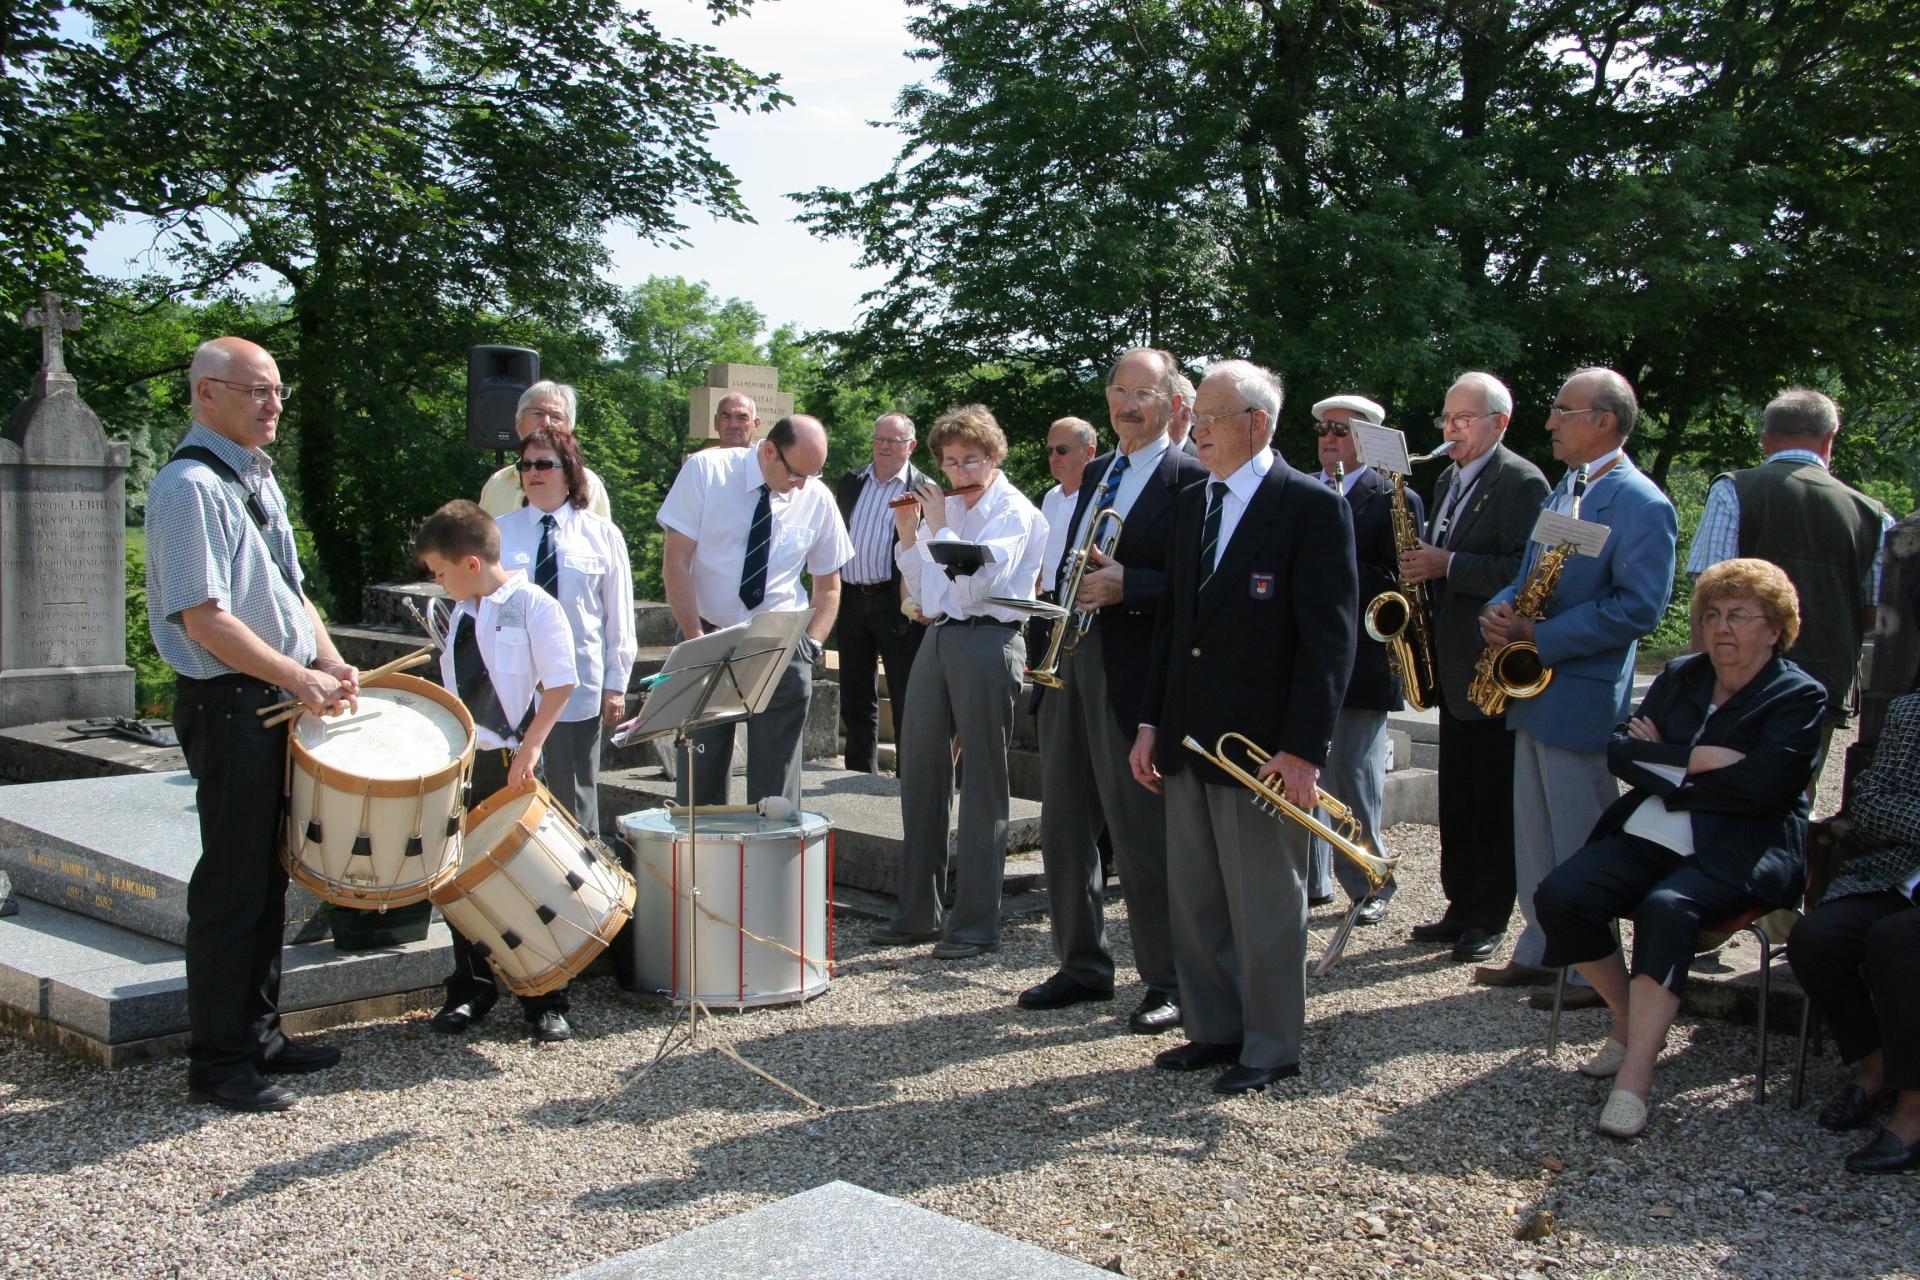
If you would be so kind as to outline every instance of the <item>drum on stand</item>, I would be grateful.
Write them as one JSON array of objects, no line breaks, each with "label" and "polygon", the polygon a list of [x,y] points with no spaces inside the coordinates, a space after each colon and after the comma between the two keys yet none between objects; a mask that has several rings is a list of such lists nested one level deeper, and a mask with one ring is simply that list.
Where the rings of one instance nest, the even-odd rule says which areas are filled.
[{"label": "drum on stand", "polygon": [[[826,817],[808,812],[775,821],[752,814],[698,814],[697,846],[687,837],[687,818],[658,808],[620,817],[617,826],[633,857],[637,895],[633,932],[636,970],[642,989],[656,991],[677,1002],[687,999],[690,960],[698,974],[697,998],[706,1006],[739,1008],[804,1001],[824,992],[831,984],[833,944],[829,897],[832,869],[832,834]],[[698,907],[690,898],[697,858]]]},{"label": "drum on stand", "polygon": [[635,882],[598,843],[588,838],[542,784],[534,780],[499,791],[471,811],[467,820],[463,853],[457,873],[436,886],[430,896],[450,925],[462,934],[508,988],[521,996],[536,996],[561,987],[580,975],[629,920],[635,900]]},{"label": "drum on stand", "polygon": [[459,864],[464,793],[476,745],[472,718],[457,698],[438,685],[403,673],[380,678],[360,690],[358,711],[326,719],[304,711],[290,727],[286,786],[288,801],[282,860],[292,878],[331,904],[380,909],[422,902]]}]

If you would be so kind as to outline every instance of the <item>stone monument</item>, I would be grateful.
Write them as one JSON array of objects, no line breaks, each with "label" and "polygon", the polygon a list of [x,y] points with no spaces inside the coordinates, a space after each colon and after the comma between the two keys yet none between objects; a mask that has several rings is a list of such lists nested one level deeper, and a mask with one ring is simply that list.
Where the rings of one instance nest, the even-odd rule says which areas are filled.
[{"label": "stone monument", "polygon": [[708,368],[708,386],[692,388],[689,393],[689,439],[703,443],[717,439],[713,422],[720,400],[729,394],[742,393],[754,398],[761,426],[761,437],[781,418],[794,412],[794,398],[792,393],[778,391],[778,369],[771,367],[717,362]]},{"label": "stone monument", "polygon": [[108,440],[98,419],[82,400],[63,360],[62,333],[79,328],[79,314],[63,309],[58,296],[48,292],[22,322],[42,330],[43,360],[28,397],[13,413],[0,437],[0,727],[134,713],[134,676],[125,655],[125,477],[131,446]]}]

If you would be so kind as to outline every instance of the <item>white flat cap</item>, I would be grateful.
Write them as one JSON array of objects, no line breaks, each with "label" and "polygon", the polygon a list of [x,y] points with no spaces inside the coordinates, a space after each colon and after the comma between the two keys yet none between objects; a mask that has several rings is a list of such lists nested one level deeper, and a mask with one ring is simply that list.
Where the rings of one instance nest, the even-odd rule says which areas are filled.
[{"label": "white flat cap", "polygon": [[1358,395],[1340,395],[1324,399],[1314,404],[1311,411],[1315,421],[1324,421],[1325,411],[1345,409],[1354,412],[1371,425],[1384,426],[1385,415],[1384,408],[1373,400]]}]

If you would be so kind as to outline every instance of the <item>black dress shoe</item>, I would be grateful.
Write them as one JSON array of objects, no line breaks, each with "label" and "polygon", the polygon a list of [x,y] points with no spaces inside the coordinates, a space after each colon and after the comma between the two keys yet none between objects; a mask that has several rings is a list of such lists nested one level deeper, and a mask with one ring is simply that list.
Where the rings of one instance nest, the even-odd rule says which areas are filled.
[{"label": "black dress shoe", "polygon": [[1129,1030],[1137,1034],[1156,1035],[1181,1025],[1182,1013],[1176,1000],[1165,992],[1149,990],[1138,1007],[1128,1019]]},{"label": "black dress shoe", "polygon": [[305,1074],[330,1068],[341,1060],[341,1051],[336,1047],[296,1041],[290,1038],[284,1040],[280,1049],[270,1057],[257,1058],[255,1064],[258,1071],[265,1074]]},{"label": "black dress shoe", "polygon": [[1190,1041],[1157,1054],[1153,1062],[1157,1068],[1175,1071],[1192,1071],[1216,1064],[1236,1062],[1242,1047],[1240,1043],[1218,1044]]},{"label": "black dress shoe", "polygon": [[1357,926],[1373,926],[1382,922],[1387,912],[1387,902],[1375,897],[1370,897],[1363,903],[1355,914],[1354,921]]},{"label": "black dress shoe", "polygon": [[1451,954],[1453,962],[1481,964],[1491,960],[1504,939],[1504,932],[1492,932],[1476,927],[1465,930],[1454,943]]},{"label": "black dress shoe", "polygon": [[1865,1147],[1848,1155],[1844,1166],[1850,1171],[1858,1173],[1897,1173],[1920,1168],[1920,1142],[1905,1144],[1888,1129],[1884,1127],[1878,1130],[1873,1140]]},{"label": "black dress shoe", "polygon": [[448,1003],[433,1017],[431,1025],[437,1031],[450,1034],[459,1034],[483,1020],[493,1003],[474,1000],[461,1000]]},{"label": "black dress shoe", "polygon": [[1410,932],[1411,940],[1418,942],[1430,942],[1451,943],[1460,940],[1468,932],[1467,928],[1457,921],[1443,916],[1440,920],[1420,923],[1413,926]]},{"label": "black dress shoe", "polygon": [[571,1029],[563,1013],[556,1009],[549,1009],[540,1013],[529,1025],[530,1034],[534,1040],[545,1043],[562,1042],[571,1038]]},{"label": "black dress shoe", "polygon": [[256,1073],[248,1072],[204,1087],[189,1085],[189,1099],[194,1102],[209,1103],[239,1112],[268,1112],[289,1110],[298,1104],[299,1095],[287,1087],[269,1082]]},{"label": "black dress shoe", "polygon": [[1832,1098],[1820,1111],[1817,1118],[1820,1125],[1833,1131],[1846,1131],[1864,1127],[1871,1119],[1885,1096],[1884,1092],[1870,1095],[1858,1085],[1849,1084]]},{"label": "black dress shoe", "polygon": [[1059,1009],[1084,1002],[1112,1001],[1114,993],[1111,988],[1103,989],[1088,986],[1061,970],[1043,982],[1027,989],[1019,995],[1017,1002],[1020,1007],[1037,1010]]},{"label": "black dress shoe", "polygon": [[1298,1064],[1286,1064],[1278,1067],[1265,1068],[1236,1065],[1221,1074],[1212,1085],[1213,1092],[1231,1095],[1261,1090],[1279,1080],[1296,1077],[1301,1073]]},{"label": "black dress shoe", "polygon": [[1321,896],[1310,896],[1308,899],[1308,904],[1310,908],[1330,905],[1334,900],[1333,894],[1328,894]]}]

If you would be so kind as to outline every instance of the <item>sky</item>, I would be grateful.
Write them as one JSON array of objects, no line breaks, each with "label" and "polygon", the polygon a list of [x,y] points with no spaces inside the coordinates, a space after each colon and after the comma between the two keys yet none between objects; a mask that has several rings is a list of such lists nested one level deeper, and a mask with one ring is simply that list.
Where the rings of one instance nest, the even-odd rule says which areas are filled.
[{"label": "sky", "polygon": [[[757,307],[771,328],[788,322],[808,330],[847,328],[858,318],[860,295],[884,282],[884,272],[854,269],[859,247],[852,241],[821,241],[794,220],[801,206],[788,195],[820,186],[853,188],[884,175],[899,145],[896,132],[871,124],[892,119],[894,99],[906,85],[928,77],[932,65],[909,61],[906,0],[760,0],[747,16],[715,27],[704,5],[691,0],[656,0],[646,6],[659,30],[668,35],[707,44],[757,72],[778,72],[794,104],[775,114],[720,115],[708,146],[734,173],[754,224],[724,223],[695,208],[682,211],[686,249],[647,244],[625,229],[614,227],[607,236],[613,282],[626,287],[658,274],[706,281],[719,298],[739,297]],[[141,225],[122,223],[103,230],[87,253],[91,269],[111,275],[158,269],[151,236]]]}]

